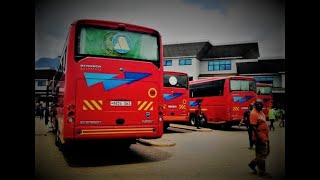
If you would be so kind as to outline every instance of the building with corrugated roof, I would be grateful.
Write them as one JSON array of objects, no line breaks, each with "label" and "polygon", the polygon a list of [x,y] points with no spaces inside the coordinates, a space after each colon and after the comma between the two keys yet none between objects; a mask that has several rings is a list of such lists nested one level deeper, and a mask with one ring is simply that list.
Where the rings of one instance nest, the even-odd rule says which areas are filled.
[{"label": "building with corrugated roof", "polygon": [[236,43],[218,44],[214,45],[207,41],[202,42],[194,42],[171,44],[164,44],[164,69],[167,71],[175,71],[187,73],[189,76],[189,80],[196,80],[209,77],[238,75],[251,76],[258,82],[270,84],[273,86],[272,93],[273,91],[274,99],[276,104],[284,104],[285,92],[285,59],[281,57],[260,58],[258,42],[244,42]]}]

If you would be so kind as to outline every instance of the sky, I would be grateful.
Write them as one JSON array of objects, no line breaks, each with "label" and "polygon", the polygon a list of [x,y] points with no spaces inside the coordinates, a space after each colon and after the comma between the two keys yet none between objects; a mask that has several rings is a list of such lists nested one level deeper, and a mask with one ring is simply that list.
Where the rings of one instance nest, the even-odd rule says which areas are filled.
[{"label": "sky", "polygon": [[85,18],[124,22],[149,27],[158,30],[162,36],[163,44],[167,44],[208,41],[213,45],[247,42],[258,42],[260,58],[280,57],[285,58],[285,5],[284,0],[35,0],[35,61],[43,57],[54,58],[60,55],[71,23],[75,20]]}]

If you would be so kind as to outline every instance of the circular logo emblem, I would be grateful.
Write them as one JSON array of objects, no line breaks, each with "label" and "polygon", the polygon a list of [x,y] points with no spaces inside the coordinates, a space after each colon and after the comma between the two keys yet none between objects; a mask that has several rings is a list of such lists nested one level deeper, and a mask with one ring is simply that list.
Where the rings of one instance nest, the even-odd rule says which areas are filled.
[{"label": "circular logo emblem", "polygon": [[186,104],[187,101],[185,100],[187,99],[183,99],[183,104]]},{"label": "circular logo emblem", "polygon": [[117,52],[121,54],[124,54],[129,52],[131,48],[131,42],[130,40],[126,35],[122,34],[119,34],[115,35],[112,39],[112,43],[113,49]]},{"label": "circular logo emblem", "polygon": [[151,88],[148,90],[148,94],[150,98],[155,98],[157,96],[157,92],[155,88]]}]

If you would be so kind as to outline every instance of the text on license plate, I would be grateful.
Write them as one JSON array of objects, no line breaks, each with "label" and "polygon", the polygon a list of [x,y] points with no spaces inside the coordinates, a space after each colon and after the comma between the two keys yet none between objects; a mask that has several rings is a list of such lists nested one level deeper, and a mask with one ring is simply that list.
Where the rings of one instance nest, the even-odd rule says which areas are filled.
[{"label": "text on license plate", "polygon": [[110,106],[131,106],[132,102],[131,104],[131,101],[110,101]]}]

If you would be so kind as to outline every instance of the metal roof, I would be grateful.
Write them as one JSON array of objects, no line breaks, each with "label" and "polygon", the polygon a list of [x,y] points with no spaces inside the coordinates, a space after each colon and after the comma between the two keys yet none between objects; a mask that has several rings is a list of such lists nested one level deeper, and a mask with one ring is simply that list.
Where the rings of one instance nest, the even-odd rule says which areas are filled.
[{"label": "metal roof", "polygon": [[35,70],[34,79],[52,79],[56,72],[57,71],[49,68],[46,69],[38,68]]},{"label": "metal roof", "polygon": [[258,43],[256,42],[252,43],[248,43],[234,44],[222,45],[212,46],[210,49],[202,58],[222,58],[227,57],[225,58],[232,57],[238,57],[241,59],[255,59],[259,57],[260,56],[259,52]]},{"label": "metal roof", "polygon": [[210,42],[195,42],[193,43],[187,43],[175,44],[163,45],[164,53],[164,57],[171,57],[188,56],[196,56],[198,52],[200,52],[203,47],[206,44]]},{"label": "metal roof", "polygon": [[208,40],[203,42],[184,43],[176,44],[172,44],[164,45],[164,57],[174,57],[189,56],[193,56],[200,60],[206,58],[224,58],[237,57],[240,59],[256,59],[260,56],[259,52],[258,43],[256,42],[234,43],[219,45],[212,45]]},{"label": "metal roof", "polygon": [[258,60],[258,62],[253,62],[237,63],[237,70],[238,74],[247,74],[266,73],[274,73],[285,72],[285,59],[271,59],[267,60]]}]

